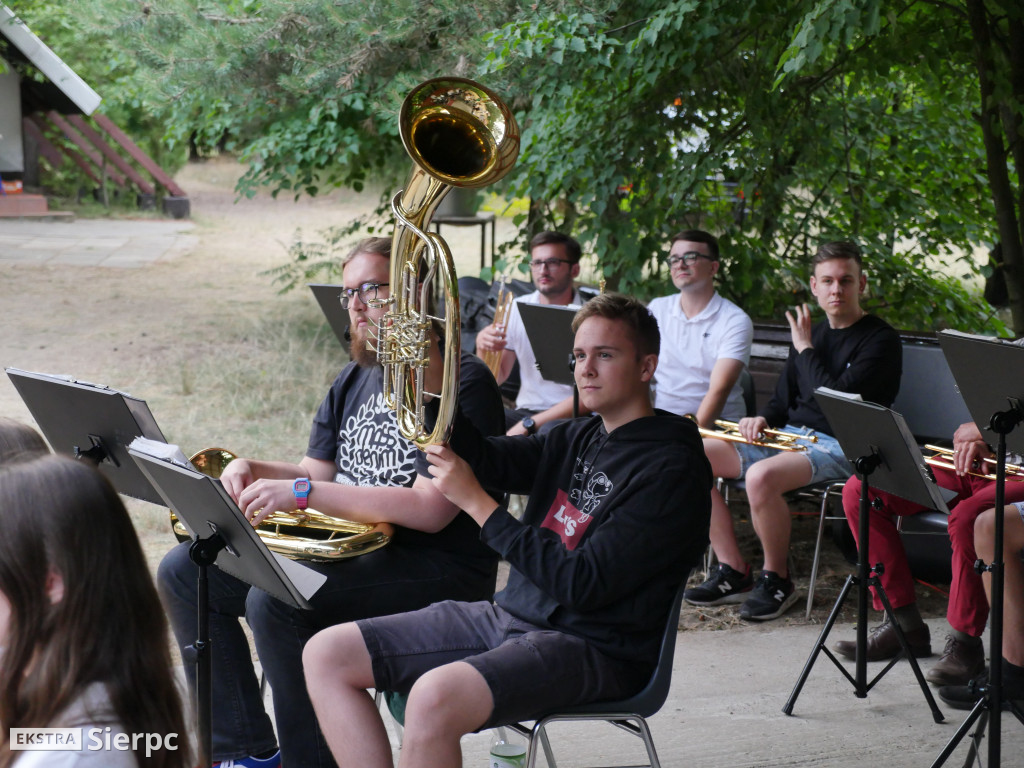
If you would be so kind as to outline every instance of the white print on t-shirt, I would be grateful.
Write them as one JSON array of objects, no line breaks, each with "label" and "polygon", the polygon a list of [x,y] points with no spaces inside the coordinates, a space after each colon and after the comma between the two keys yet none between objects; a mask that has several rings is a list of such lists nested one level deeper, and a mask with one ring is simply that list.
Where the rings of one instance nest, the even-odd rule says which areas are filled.
[{"label": "white print on t-shirt", "polygon": [[574,488],[569,497],[572,502],[577,505],[584,515],[592,515],[600,504],[601,500],[611,492],[613,484],[604,472],[598,472],[587,480],[586,489]]},{"label": "white print on t-shirt", "polygon": [[412,485],[416,474],[415,462],[417,450],[413,442],[405,438],[399,433],[395,412],[386,406],[381,392],[361,405],[355,413],[343,422],[339,434],[336,482],[359,486],[381,486],[406,487]]}]

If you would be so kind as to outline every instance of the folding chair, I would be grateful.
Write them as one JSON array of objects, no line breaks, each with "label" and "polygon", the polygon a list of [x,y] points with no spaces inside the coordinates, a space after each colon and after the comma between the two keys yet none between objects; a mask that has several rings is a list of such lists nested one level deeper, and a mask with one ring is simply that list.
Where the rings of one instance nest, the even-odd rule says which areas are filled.
[{"label": "folding chair", "polygon": [[829,480],[803,487],[795,492],[798,498],[820,499],[819,522],[811,571],[808,588],[808,595],[805,614],[805,619],[809,619],[813,605],[813,600],[826,520],[845,519],[845,515],[828,515],[830,499],[837,494],[841,500],[842,492],[846,480]]},{"label": "folding chair", "polygon": [[[660,768],[660,764],[646,719],[658,712],[666,700],[669,693],[682,596],[690,574],[688,570],[678,589],[670,609],[661,643],[657,665],[648,684],[637,694],[627,699],[599,702],[545,714],[536,720],[532,727],[517,722],[503,726],[522,734],[528,742],[525,764],[527,768],[535,768],[540,745],[549,768],[558,768],[546,729],[550,723],[561,721],[601,720],[606,721],[643,740],[650,762],[644,766],[632,766],[628,768]],[[385,704],[398,726],[399,743],[404,722],[405,696],[377,691],[374,702],[378,708]]]},{"label": "folding chair", "polygon": [[538,754],[542,748],[548,768],[558,768],[545,727],[554,722],[566,721],[601,720],[608,722],[643,740],[650,762],[643,768],[660,768],[660,763],[646,719],[658,712],[666,700],[670,689],[671,677],[681,603],[689,572],[680,584],[668,616],[656,667],[650,681],[638,694],[623,700],[598,702],[543,715],[535,721],[532,727],[517,723],[505,726],[525,736],[528,742],[526,757],[526,768],[535,768]]}]

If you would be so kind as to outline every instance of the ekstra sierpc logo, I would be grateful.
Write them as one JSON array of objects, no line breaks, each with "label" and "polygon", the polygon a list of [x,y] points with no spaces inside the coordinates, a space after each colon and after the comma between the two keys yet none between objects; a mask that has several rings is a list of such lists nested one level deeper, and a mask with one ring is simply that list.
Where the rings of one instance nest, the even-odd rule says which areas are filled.
[{"label": "ekstra sierpc logo", "polygon": [[12,751],[139,751],[143,750],[147,758],[160,749],[174,751],[178,749],[178,736],[175,732],[170,734],[140,733],[130,734],[112,731],[110,727],[84,728],[10,728],[9,746]]}]

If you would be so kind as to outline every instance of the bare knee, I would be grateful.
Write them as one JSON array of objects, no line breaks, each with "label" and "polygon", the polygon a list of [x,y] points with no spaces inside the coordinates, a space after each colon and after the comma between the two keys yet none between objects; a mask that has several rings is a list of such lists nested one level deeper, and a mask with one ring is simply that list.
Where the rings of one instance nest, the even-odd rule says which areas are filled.
[{"label": "bare knee", "polygon": [[475,668],[463,662],[456,662],[432,670],[421,676],[412,687],[406,704],[406,721],[407,737],[416,738],[417,733],[460,735],[474,731],[487,722],[493,709],[493,700],[485,680]]},{"label": "bare knee", "polygon": [[809,483],[812,477],[812,469],[806,458],[790,453],[784,453],[755,463],[748,470],[745,477],[747,494],[752,504],[769,503],[781,500],[784,493],[793,490]]},{"label": "bare knee", "polygon": [[370,657],[361,633],[353,622],[332,627],[316,634],[305,645],[302,658],[307,683],[311,688],[316,687],[318,681],[329,679],[336,683],[364,689],[373,687],[372,666]]},{"label": "bare knee", "polygon": [[757,462],[746,472],[745,485],[747,495],[752,507],[756,507],[768,501],[781,497],[783,491],[780,487],[779,479],[771,467],[764,462]]}]

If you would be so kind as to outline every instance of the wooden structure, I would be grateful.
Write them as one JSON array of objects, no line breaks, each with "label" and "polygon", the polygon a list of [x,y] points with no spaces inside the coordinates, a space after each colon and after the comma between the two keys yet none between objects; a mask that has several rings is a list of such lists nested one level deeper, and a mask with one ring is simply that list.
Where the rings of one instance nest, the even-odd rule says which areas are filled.
[{"label": "wooden structure", "polygon": [[[0,2],[0,174],[4,182],[0,190],[0,217],[60,216],[49,211],[45,196],[30,192],[40,187],[40,159],[54,169],[67,162],[73,163],[99,188],[108,182],[125,191],[134,191],[139,208],[154,208],[159,198],[165,213],[175,218],[186,218],[190,212],[189,197],[156,163],[107,117],[96,112],[101,102],[101,97],[35,35],[8,7]],[[42,74],[46,82],[22,76],[30,70]]]}]

